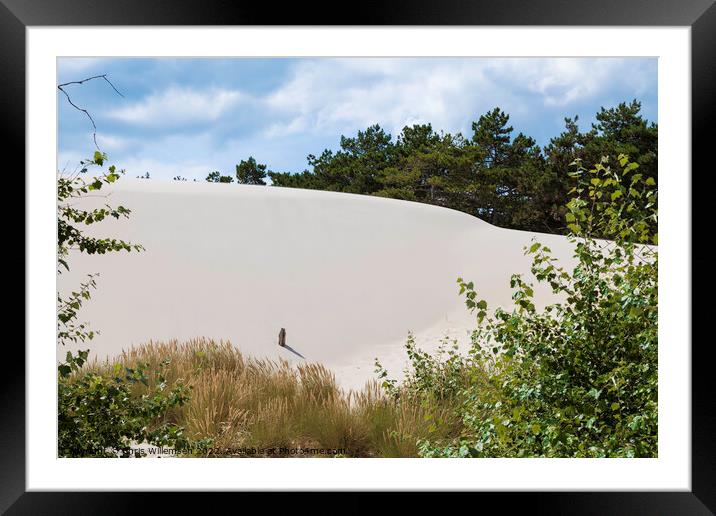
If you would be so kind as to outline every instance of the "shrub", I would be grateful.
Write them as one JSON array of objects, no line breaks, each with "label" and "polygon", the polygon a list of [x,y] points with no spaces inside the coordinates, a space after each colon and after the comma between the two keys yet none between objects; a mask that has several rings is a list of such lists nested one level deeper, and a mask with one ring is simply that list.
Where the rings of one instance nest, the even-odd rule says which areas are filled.
[{"label": "shrub", "polygon": [[167,388],[166,378],[160,373],[154,373],[151,390],[139,396],[132,394],[132,385],[138,382],[149,387],[146,364],[139,364],[136,368],[122,367],[118,363],[109,377],[79,370],[87,355],[87,351],[81,351],[75,358],[69,352],[58,382],[58,453],[60,457],[102,457],[131,456],[133,447],[146,442],[157,446],[186,445],[182,428],[164,420],[167,410],[183,405],[187,401],[189,389],[178,382],[171,390]]},{"label": "shrub", "polygon": [[[533,285],[518,275],[511,276],[514,310],[495,309],[489,317],[487,302],[479,299],[472,282],[457,280],[468,308],[476,313],[477,325],[468,357],[450,359],[461,368],[431,368],[425,373],[425,357],[408,350],[414,370],[404,384],[431,393],[434,383],[441,385],[468,381],[457,393],[463,437],[456,439],[427,439],[419,442],[422,456],[479,457],[650,457],[657,456],[657,309],[658,305],[657,196],[654,179],[643,180],[626,156],[619,156],[620,170],[612,171],[606,160],[587,171],[577,162],[575,195],[567,206],[567,216],[577,264],[570,273],[556,263],[549,248],[535,241],[525,251],[533,257],[531,270],[537,282],[548,283],[561,300],[538,311],[533,302]],[[611,240],[597,240],[594,235],[605,236]]]}]

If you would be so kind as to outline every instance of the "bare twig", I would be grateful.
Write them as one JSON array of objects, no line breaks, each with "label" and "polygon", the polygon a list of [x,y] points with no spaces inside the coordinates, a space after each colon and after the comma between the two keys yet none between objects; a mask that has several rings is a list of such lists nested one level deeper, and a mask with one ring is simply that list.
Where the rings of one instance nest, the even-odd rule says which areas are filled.
[{"label": "bare twig", "polygon": [[99,75],[90,77],[77,81],[71,81],[58,85],[58,89],[65,95],[69,104],[79,111],[83,112],[89,119],[93,127],[93,139],[95,147],[100,150],[96,139],[97,127],[94,120],[90,114],[86,109],[80,107],[73,102],[70,96],[64,87],[76,84],[80,85],[88,81],[95,79],[104,79],[120,97],[124,97],[109,79],[108,79],[106,74]]}]

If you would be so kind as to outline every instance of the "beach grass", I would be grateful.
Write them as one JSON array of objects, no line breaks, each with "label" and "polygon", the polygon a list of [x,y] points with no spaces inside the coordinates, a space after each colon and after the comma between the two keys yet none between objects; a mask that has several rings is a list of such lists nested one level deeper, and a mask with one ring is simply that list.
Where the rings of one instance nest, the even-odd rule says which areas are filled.
[{"label": "beach grass", "polygon": [[[148,371],[161,371],[166,385],[181,383],[191,386],[190,398],[183,406],[174,408],[165,416],[167,421],[184,427],[186,436],[193,441],[209,440],[211,444],[206,450],[198,452],[198,456],[306,456],[306,450],[326,450],[308,456],[387,457],[418,457],[417,442],[422,439],[446,438],[458,431],[460,425],[451,419],[455,412],[449,402],[424,404],[405,393],[401,396],[387,394],[377,380],[369,382],[360,390],[344,390],[339,387],[332,372],[320,364],[312,363],[292,365],[285,361],[248,358],[228,342],[200,338],[187,341],[151,342],[135,347],[113,360],[88,364],[88,369],[95,373],[110,375],[117,364],[132,368],[145,363]],[[147,385],[135,383],[132,394],[141,395],[159,387],[158,381],[150,377]]]}]

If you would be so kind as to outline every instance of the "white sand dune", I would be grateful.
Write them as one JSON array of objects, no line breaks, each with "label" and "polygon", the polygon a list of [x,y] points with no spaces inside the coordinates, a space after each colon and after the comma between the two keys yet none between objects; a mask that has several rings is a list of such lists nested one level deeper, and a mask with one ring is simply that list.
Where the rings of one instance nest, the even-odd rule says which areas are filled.
[{"label": "white sand dune", "polygon": [[[479,294],[493,307],[511,305],[510,274],[529,273],[530,258],[523,255],[523,248],[535,236],[566,263],[571,261],[571,246],[564,237],[501,229],[461,212],[417,203],[348,194],[291,189],[187,182],[123,179],[111,188],[109,202],[131,208],[131,218],[97,224],[99,234],[132,240],[145,246],[146,252],[86,256],[75,252],[69,257],[72,270],[57,277],[61,294],[76,287],[85,274],[99,272],[98,287],[80,315],[102,333],[88,345],[96,357],[114,356],[123,349],[152,340],[185,339],[202,336],[230,341],[248,355],[300,361],[300,357],[277,345],[279,328],[286,327],[288,345],[308,360],[320,362],[331,368],[344,388],[358,387],[373,377],[373,362],[377,356],[388,369],[399,374],[405,363],[403,345],[410,330],[420,347],[433,351],[446,334],[464,343],[474,322],[458,295],[457,276],[473,281]],[[537,288],[536,297],[542,305],[550,300],[548,290]],[[58,358],[67,351],[58,347]]]}]

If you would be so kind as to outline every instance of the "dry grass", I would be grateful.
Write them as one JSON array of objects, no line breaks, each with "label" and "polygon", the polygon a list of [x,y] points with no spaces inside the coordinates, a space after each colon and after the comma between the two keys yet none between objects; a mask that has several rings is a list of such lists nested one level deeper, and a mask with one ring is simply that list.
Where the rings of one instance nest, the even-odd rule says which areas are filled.
[{"label": "dry grass", "polygon": [[[182,407],[168,414],[169,419],[184,427],[189,439],[212,439],[210,455],[241,456],[236,450],[251,448],[267,450],[307,448],[342,449],[350,457],[416,457],[418,439],[446,437],[459,431],[450,406],[431,405],[429,411],[421,403],[402,397],[398,400],[386,396],[378,384],[372,381],[361,390],[345,392],[338,387],[334,375],[321,364],[309,363],[292,367],[287,362],[245,358],[231,343],[202,339],[196,339],[185,343],[174,341],[163,343],[150,342],[126,352],[116,361],[129,368],[144,362],[150,371],[162,368],[168,385],[180,381],[192,387],[190,400]],[[88,366],[96,372],[110,374],[114,363],[94,363]],[[134,387],[138,395],[153,386],[138,384]]]}]

